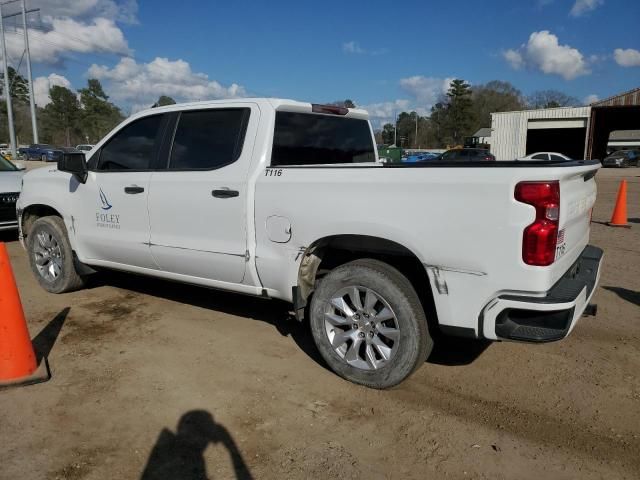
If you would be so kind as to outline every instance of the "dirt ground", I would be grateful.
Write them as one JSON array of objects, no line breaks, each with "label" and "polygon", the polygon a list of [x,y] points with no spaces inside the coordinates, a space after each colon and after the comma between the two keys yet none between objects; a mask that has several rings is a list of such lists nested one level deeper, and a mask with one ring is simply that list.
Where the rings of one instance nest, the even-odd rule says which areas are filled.
[{"label": "dirt ground", "polygon": [[[494,479],[543,479],[640,478],[640,169],[619,170],[601,170],[598,175],[599,195],[593,217],[592,242],[606,250],[601,282],[593,300],[599,305],[598,317],[583,318],[569,338],[556,344],[536,345],[449,340],[440,342],[428,362],[409,380],[391,391],[375,391],[349,384],[326,369],[318,357],[307,328],[288,318],[286,304],[121,274],[106,274],[94,279],[88,290],[57,296],[42,292],[28,268],[26,256],[14,236],[5,234],[38,356],[48,356],[53,378],[45,384],[0,391],[0,479],[202,478],[331,479],[459,478]],[[628,179],[630,229],[614,229],[603,225],[610,217],[620,178]],[[160,461],[173,460],[172,475],[153,476]]]}]

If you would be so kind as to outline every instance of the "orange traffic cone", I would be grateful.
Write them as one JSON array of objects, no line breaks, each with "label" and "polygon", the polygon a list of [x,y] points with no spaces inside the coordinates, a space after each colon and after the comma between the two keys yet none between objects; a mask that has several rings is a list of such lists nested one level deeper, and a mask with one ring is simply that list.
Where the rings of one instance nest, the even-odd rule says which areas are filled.
[{"label": "orange traffic cone", "polygon": [[607,223],[609,226],[630,228],[630,226],[627,222],[627,204],[626,200],[627,196],[627,184],[626,180],[622,180],[618,191],[616,203],[612,216],[611,221]]},{"label": "orange traffic cone", "polygon": [[50,376],[46,359],[43,359],[39,368],[30,338],[21,303],[5,244],[0,242],[0,388],[8,386],[29,384],[48,380]]}]

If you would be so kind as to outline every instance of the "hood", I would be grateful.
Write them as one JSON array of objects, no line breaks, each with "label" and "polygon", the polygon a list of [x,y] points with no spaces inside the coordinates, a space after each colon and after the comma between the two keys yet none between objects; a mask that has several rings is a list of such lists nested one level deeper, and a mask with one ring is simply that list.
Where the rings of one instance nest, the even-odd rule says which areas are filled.
[{"label": "hood", "polygon": [[19,192],[21,191],[22,179],[24,175],[24,171],[0,171],[0,193]]}]

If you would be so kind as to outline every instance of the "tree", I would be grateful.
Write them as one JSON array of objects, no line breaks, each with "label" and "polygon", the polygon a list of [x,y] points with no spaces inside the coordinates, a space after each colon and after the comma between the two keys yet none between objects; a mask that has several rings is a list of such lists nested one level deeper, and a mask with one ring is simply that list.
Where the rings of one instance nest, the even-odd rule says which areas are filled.
[{"label": "tree", "polygon": [[580,101],[575,97],[566,94],[560,91],[551,89],[549,90],[542,90],[532,93],[528,98],[528,102],[530,107],[535,109],[564,107],[569,106],[576,106],[580,105]]},{"label": "tree", "polygon": [[348,108],[356,108],[356,106],[354,102],[350,99],[345,99],[347,100],[341,100],[332,102],[328,105],[333,105]]},{"label": "tree", "polygon": [[450,123],[448,105],[445,98],[441,98],[431,109],[431,114],[430,119],[433,132],[434,146],[440,148],[451,142],[448,132],[449,131],[448,127]]},{"label": "tree", "polygon": [[470,85],[461,79],[456,79],[451,82],[450,87],[447,93],[449,115],[448,115],[450,134],[454,144],[458,144],[462,143],[463,137],[469,133],[472,123],[472,102]]},{"label": "tree", "polygon": [[105,93],[98,79],[89,79],[87,87],[79,90],[82,113],[82,129],[88,141],[96,143],[116,125],[121,121],[123,117],[118,107],[108,101],[108,97]]},{"label": "tree", "polygon": [[382,143],[386,145],[390,145],[394,143],[395,129],[394,125],[390,123],[388,123],[383,126],[382,132],[381,130]]},{"label": "tree", "polygon": [[161,95],[157,101],[153,104],[151,108],[153,108],[170,105],[176,104],[176,101],[171,97],[163,95]]},{"label": "tree", "polygon": [[[16,103],[29,103],[29,98],[28,85],[26,79],[19,74],[13,67],[9,66],[8,71],[11,95],[12,100]],[[0,72],[0,94],[4,94],[4,74]]]},{"label": "tree", "polygon": [[65,87],[55,85],[50,88],[49,94],[52,101],[43,109],[44,119],[44,135],[52,139],[54,143],[62,143],[60,134],[62,132],[66,146],[70,146],[72,133],[74,134],[74,140],[80,136],[78,125],[80,117],[80,105],[75,93]]},{"label": "tree", "polygon": [[472,116],[474,121],[470,130],[472,133],[483,127],[491,127],[491,113],[508,111],[521,110],[526,108],[526,103],[520,91],[508,82],[494,80],[485,84],[472,88]]}]

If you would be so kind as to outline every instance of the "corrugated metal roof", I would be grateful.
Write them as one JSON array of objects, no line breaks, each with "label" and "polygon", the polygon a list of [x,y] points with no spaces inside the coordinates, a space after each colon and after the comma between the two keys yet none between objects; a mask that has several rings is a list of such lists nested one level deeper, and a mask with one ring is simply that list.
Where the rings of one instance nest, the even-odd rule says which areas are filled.
[{"label": "corrugated metal roof", "polygon": [[640,140],[640,130],[620,130],[611,132],[609,139],[611,141],[634,140]]},{"label": "corrugated metal roof", "polygon": [[591,106],[595,107],[612,106],[640,106],[640,87],[639,87],[623,93],[598,101],[592,103]]},{"label": "corrugated metal roof", "polygon": [[529,119],[552,118],[567,118],[588,117],[590,114],[590,106],[582,106],[580,107],[561,107],[551,108],[533,109],[516,111],[498,112],[491,113],[492,116],[512,116],[512,118],[525,118]]},{"label": "corrugated metal roof", "polygon": [[484,128],[480,128],[474,135],[476,137],[490,137],[491,135],[491,128],[489,127],[482,127]]}]

